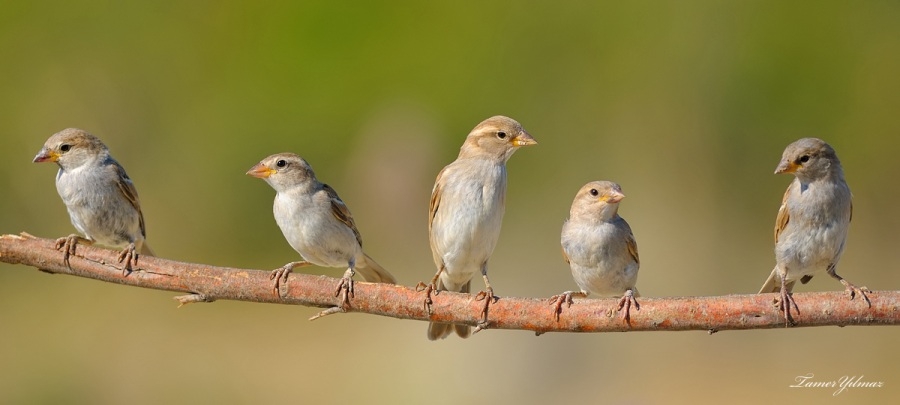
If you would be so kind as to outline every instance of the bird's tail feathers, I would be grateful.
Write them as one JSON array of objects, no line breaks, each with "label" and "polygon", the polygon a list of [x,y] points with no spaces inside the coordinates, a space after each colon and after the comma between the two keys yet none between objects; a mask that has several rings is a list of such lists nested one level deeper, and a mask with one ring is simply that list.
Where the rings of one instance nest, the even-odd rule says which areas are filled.
[{"label": "bird's tail feathers", "polygon": [[[777,293],[781,291],[781,278],[779,275],[776,267],[771,273],[766,281],[758,293],[758,294],[769,293]],[[785,286],[788,292],[790,292],[796,282],[795,280],[785,282]]]},{"label": "bird's tail feathers", "polygon": [[146,241],[143,241],[141,246],[140,249],[140,254],[153,257],[157,256],[155,254],[149,245]]},{"label": "bird's tail feathers", "polygon": [[[445,338],[455,331],[458,336],[462,338],[468,338],[471,334],[471,327],[464,324],[433,323],[429,323],[428,332],[428,340],[434,340],[443,339]],[[471,279],[461,287],[458,292],[463,293],[469,293],[470,291]],[[442,280],[439,278],[436,285],[437,290],[446,290]]]},{"label": "bird's tail feathers", "polygon": [[393,275],[386,270],[370,257],[364,254],[364,260],[357,264],[354,270],[360,273],[366,282],[397,284],[397,282]]}]

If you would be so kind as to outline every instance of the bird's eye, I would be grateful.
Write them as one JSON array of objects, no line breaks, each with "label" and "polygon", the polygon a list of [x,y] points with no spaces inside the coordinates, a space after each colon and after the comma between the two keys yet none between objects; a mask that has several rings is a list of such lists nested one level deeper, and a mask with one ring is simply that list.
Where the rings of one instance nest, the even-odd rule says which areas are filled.
[{"label": "bird's eye", "polygon": [[505,139],[507,136],[506,132],[500,131],[497,133],[497,137],[500,139]]},{"label": "bird's eye", "polygon": [[805,163],[809,161],[810,160],[810,156],[808,155],[804,155],[798,160],[802,163]]},{"label": "bird's eye", "polygon": [[63,144],[58,148],[63,152],[68,152],[71,148],[72,147],[68,144]]},{"label": "bird's eye", "polygon": [[282,168],[286,167],[287,163],[286,160],[282,159],[281,159],[277,161],[276,162],[276,166],[280,168]]},{"label": "bird's eye", "polygon": [[596,189],[592,189],[589,191],[592,196],[597,196],[599,195],[599,191]]}]

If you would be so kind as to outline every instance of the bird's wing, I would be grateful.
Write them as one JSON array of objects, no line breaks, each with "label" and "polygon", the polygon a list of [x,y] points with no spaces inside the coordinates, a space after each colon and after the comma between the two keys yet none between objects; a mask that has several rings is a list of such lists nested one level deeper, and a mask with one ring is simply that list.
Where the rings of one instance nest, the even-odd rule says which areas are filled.
[{"label": "bird's wing", "polygon": [[787,201],[790,194],[795,183],[791,183],[784,194],[782,202],[777,215],[776,220],[774,231],[774,236],[776,244],[778,243],[779,237],[789,223],[789,211],[787,205]]},{"label": "bird's wing", "polygon": [[334,189],[327,184],[323,184],[323,189],[327,195],[331,205],[332,213],[336,219],[343,223],[352,230],[360,246],[362,246],[361,236],[356,226],[352,216],[347,206],[340,198]]},{"label": "bird's wing", "polygon": [[122,194],[126,199],[135,209],[138,212],[141,235],[146,237],[145,225],[136,188],[122,166],[113,160],[107,169],[113,171],[116,177],[116,184]]},{"label": "bird's wing", "polygon": [[428,222],[429,234],[431,234],[432,226],[437,212],[439,208],[443,191],[443,179],[444,175],[448,168],[446,167],[440,171],[436,179],[432,193],[429,206],[429,217]]},{"label": "bird's wing", "polygon": [[570,261],[570,259],[565,250],[565,249],[564,245],[561,249],[563,258],[566,263],[567,264],[571,264]]},{"label": "bird's wing", "polygon": [[641,264],[640,263],[637,247],[636,240],[633,235],[630,231],[626,237],[626,246],[629,253],[637,264]]}]

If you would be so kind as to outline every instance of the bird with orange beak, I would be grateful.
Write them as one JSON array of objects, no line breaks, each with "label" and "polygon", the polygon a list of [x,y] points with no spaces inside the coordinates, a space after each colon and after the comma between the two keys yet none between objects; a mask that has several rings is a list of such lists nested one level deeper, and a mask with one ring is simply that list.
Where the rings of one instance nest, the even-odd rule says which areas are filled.
[{"label": "bird with orange beak", "polygon": [[836,267],[844,250],[852,214],[851,192],[844,178],[844,172],[835,151],[828,143],[816,138],[803,138],[787,146],[775,172],[793,174],[795,178],[787,189],[777,215],[774,234],[776,265],[759,293],[780,293],[779,301],[787,326],[794,323],[790,312],[792,305],[799,314],[799,309],[791,296],[792,289],[798,280],[803,284],[809,282],[814,275],[823,271],[841,282],[852,300],[857,294],[871,307],[866,287],[857,287],[837,274]]},{"label": "bird with orange beak", "polygon": [[561,241],[563,257],[570,268],[574,280],[581,291],[568,291],[550,298],[555,307],[555,314],[558,321],[564,303],[572,306],[572,297],[586,297],[591,293],[604,297],[621,297],[616,310],[622,312],[622,319],[626,322],[630,322],[630,308],[641,309],[636,299],[639,295],[636,284],[640,262],[635,238],[629,224],[618,213],[619,204],[625,196],[618,184],[610,181],[594,181],[584,185],[574,197],[569,216],[562,228]]},{"label": "bird with orange beak", "polygon": [[[486,288],[475,296],[484,301],[480,326],[487,327],[489,306],[495,299],[487,274],[488,261],[498,241],[505,208],[507,177],[506,163],[519,147],[538,144],[533,137],[525,131],[519,122],[504,116],[494,116],[479,123],[467,136],[456,160],[443,168],[437,176],[431,197],[428,217],[430,245],[437,271],[429,284],[420,283],[419,287],[425,290],[425,307],[429,312],[433,294],[443,290],[468,293],[472,277],[478,273],[482,275]],[[470,335],[470,326],[431,322],[427,334],[430,340],[443,339],[454,331],[462,338]]]},{"label": "bird with orange beak", "polygon": [[97,137],[81,129],[69,128],[52,135],[32,161],[37,162],[55,162],[59,168],[56,178],[57,190],[67,209],[72,223],[84,237],[73,234],[57,240],[57,249],[64,250],[64,261],[68,266],[70,255],[75,253],[77,243],[98,243],[109,246],[124,248],[118,258],[119,262],[124,262],[123,274],[127,274],[137,264],[139,254],[153,256],[153,252],[145,240],[146,235],[144,221],[136,188],[122,166],[112,158],[106,145]]},{"label": "bird with orange beak", "polygon": [[353,275],[358,271],[366,281],[395,284],[395,278],[362,250],[362,239],[349,210],[333,188],[319,181],[307,161],[294,153],[279,153],[265,158],[249,170],[246,174],[266,181],[276,192],[273,209],[275,220],[290,245],[303,257],[303,261],[291,262],[272,272],[271,277],[274,281],[273,292],[279,296],[281,285],[286,284],[289,273],[295,268],[312,264],[323,267],[347,268],[335,292],[341,294],[341,308],[348,309],[353,292]]}]

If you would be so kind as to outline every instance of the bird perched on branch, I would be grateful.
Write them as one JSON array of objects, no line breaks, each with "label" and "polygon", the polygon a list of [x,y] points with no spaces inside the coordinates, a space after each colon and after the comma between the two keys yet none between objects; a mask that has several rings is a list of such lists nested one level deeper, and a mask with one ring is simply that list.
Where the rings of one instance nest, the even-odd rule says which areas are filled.
[{"label": "bird perched on branch", "polygon": [[[470,289],[470,282],[475,273],[481,272],[486,288],[476,296],[485,301],[482,313],[482,325],[486,327],[489,305],[495,298],[487,274],[487,262],[498,240],[505,207],[507,176],[506,162],[519,147],[537,144],[516,120],[503,116],[494,116],[478,124],[468,135],[456,160],[442,169],[438,175],[431,196],[429,212],[429,238],[434,261],[438,270],[429,284],[419,286],[424,287],[426,296],[425,305],[430,312],[431,294],[443,290],[468,293]],[[431,322],[426,336],[431,340],[446,338],[454,329],[460,337],[468,337],[471,329],[465,325],[455,325]]]},{"label": "bird perched on branch", "polygon": [[630,306],[641,309],[635,298],[640,295],[635,287],[640,264],[636,241],[629,225],[617,212],[619,203],[625,196],[618,184],[607,181],[596,181],[585,184],[577,193],[572,204],[569,217],[563,226],[561,236],[562,252],[565,260],[569,265],[575,281],[581,292],[568,291],[550,298],[551,303],[555,304],[555,314],[558,321],[562,305],[566,303],[571,306],[573,296],[586,297],[591,293],[603,296],[621,297],[616,310],[624,310],[622,317],[627,323],[630,319]]},{"label": "bird perched on branch", "polygon": [[56,179],[57,190],[67,208],[72,223],[84,237],[73,234],[57,240],[57,249],[64,250],[64,260],[67,266],[70,255],[74,254],[77,243],[98,243],[114,247],[124,247],[118,258],[119,263],[124,263],[123,274],[127,274],[137,264],[139,255],[154,255],[146,241],[145,225],[136,188],[122,166],[112,158],[106,145],[97,137],[81,129],[67,128],[51,136],[34,158],[34,162],[55,162],[59,167]]},{"label": "bird perched on branch", "polygon": [[271,277],[274,281],[273,291],[278,296],[281,284],[286,283],[289,274],[293,268],[311,264],[323,267],[347,268],[335,292],[341,294],[342,308],[346,309],[353,294],[353,275],[358,271],[366,281],[395,284],[397,280],[363,251],[361,237],[349,210],[333,188],[320,182],[307,161],[292,152],[270,155],[251,168],[246,174],[266,181],[276,192],[273,209],[275,220],[290,245],[303,257],[303,261],[291,262],[273,271]]},{"label": "bird perched on branch", "polygon": [[775,229],[775,246],[776,266],[758,293],[780,293],[780,306],[784,313],[786,325],[794,324],[790,311],[791,306],[800,312],[791,295],[791,291],[797,280],[804,284],[822,270],[842,283],[852,299],[858,294],[871,306],[866,287],[859,288],[844,279],[836,273],[836,266],[844,250],[852,214],[851,192],[845,181],[842,166],[833,148],[822,140],[815,138],[803,138],[787,146],[775,173],[790,173],[796,176],[787,189],[777,215]]}]

